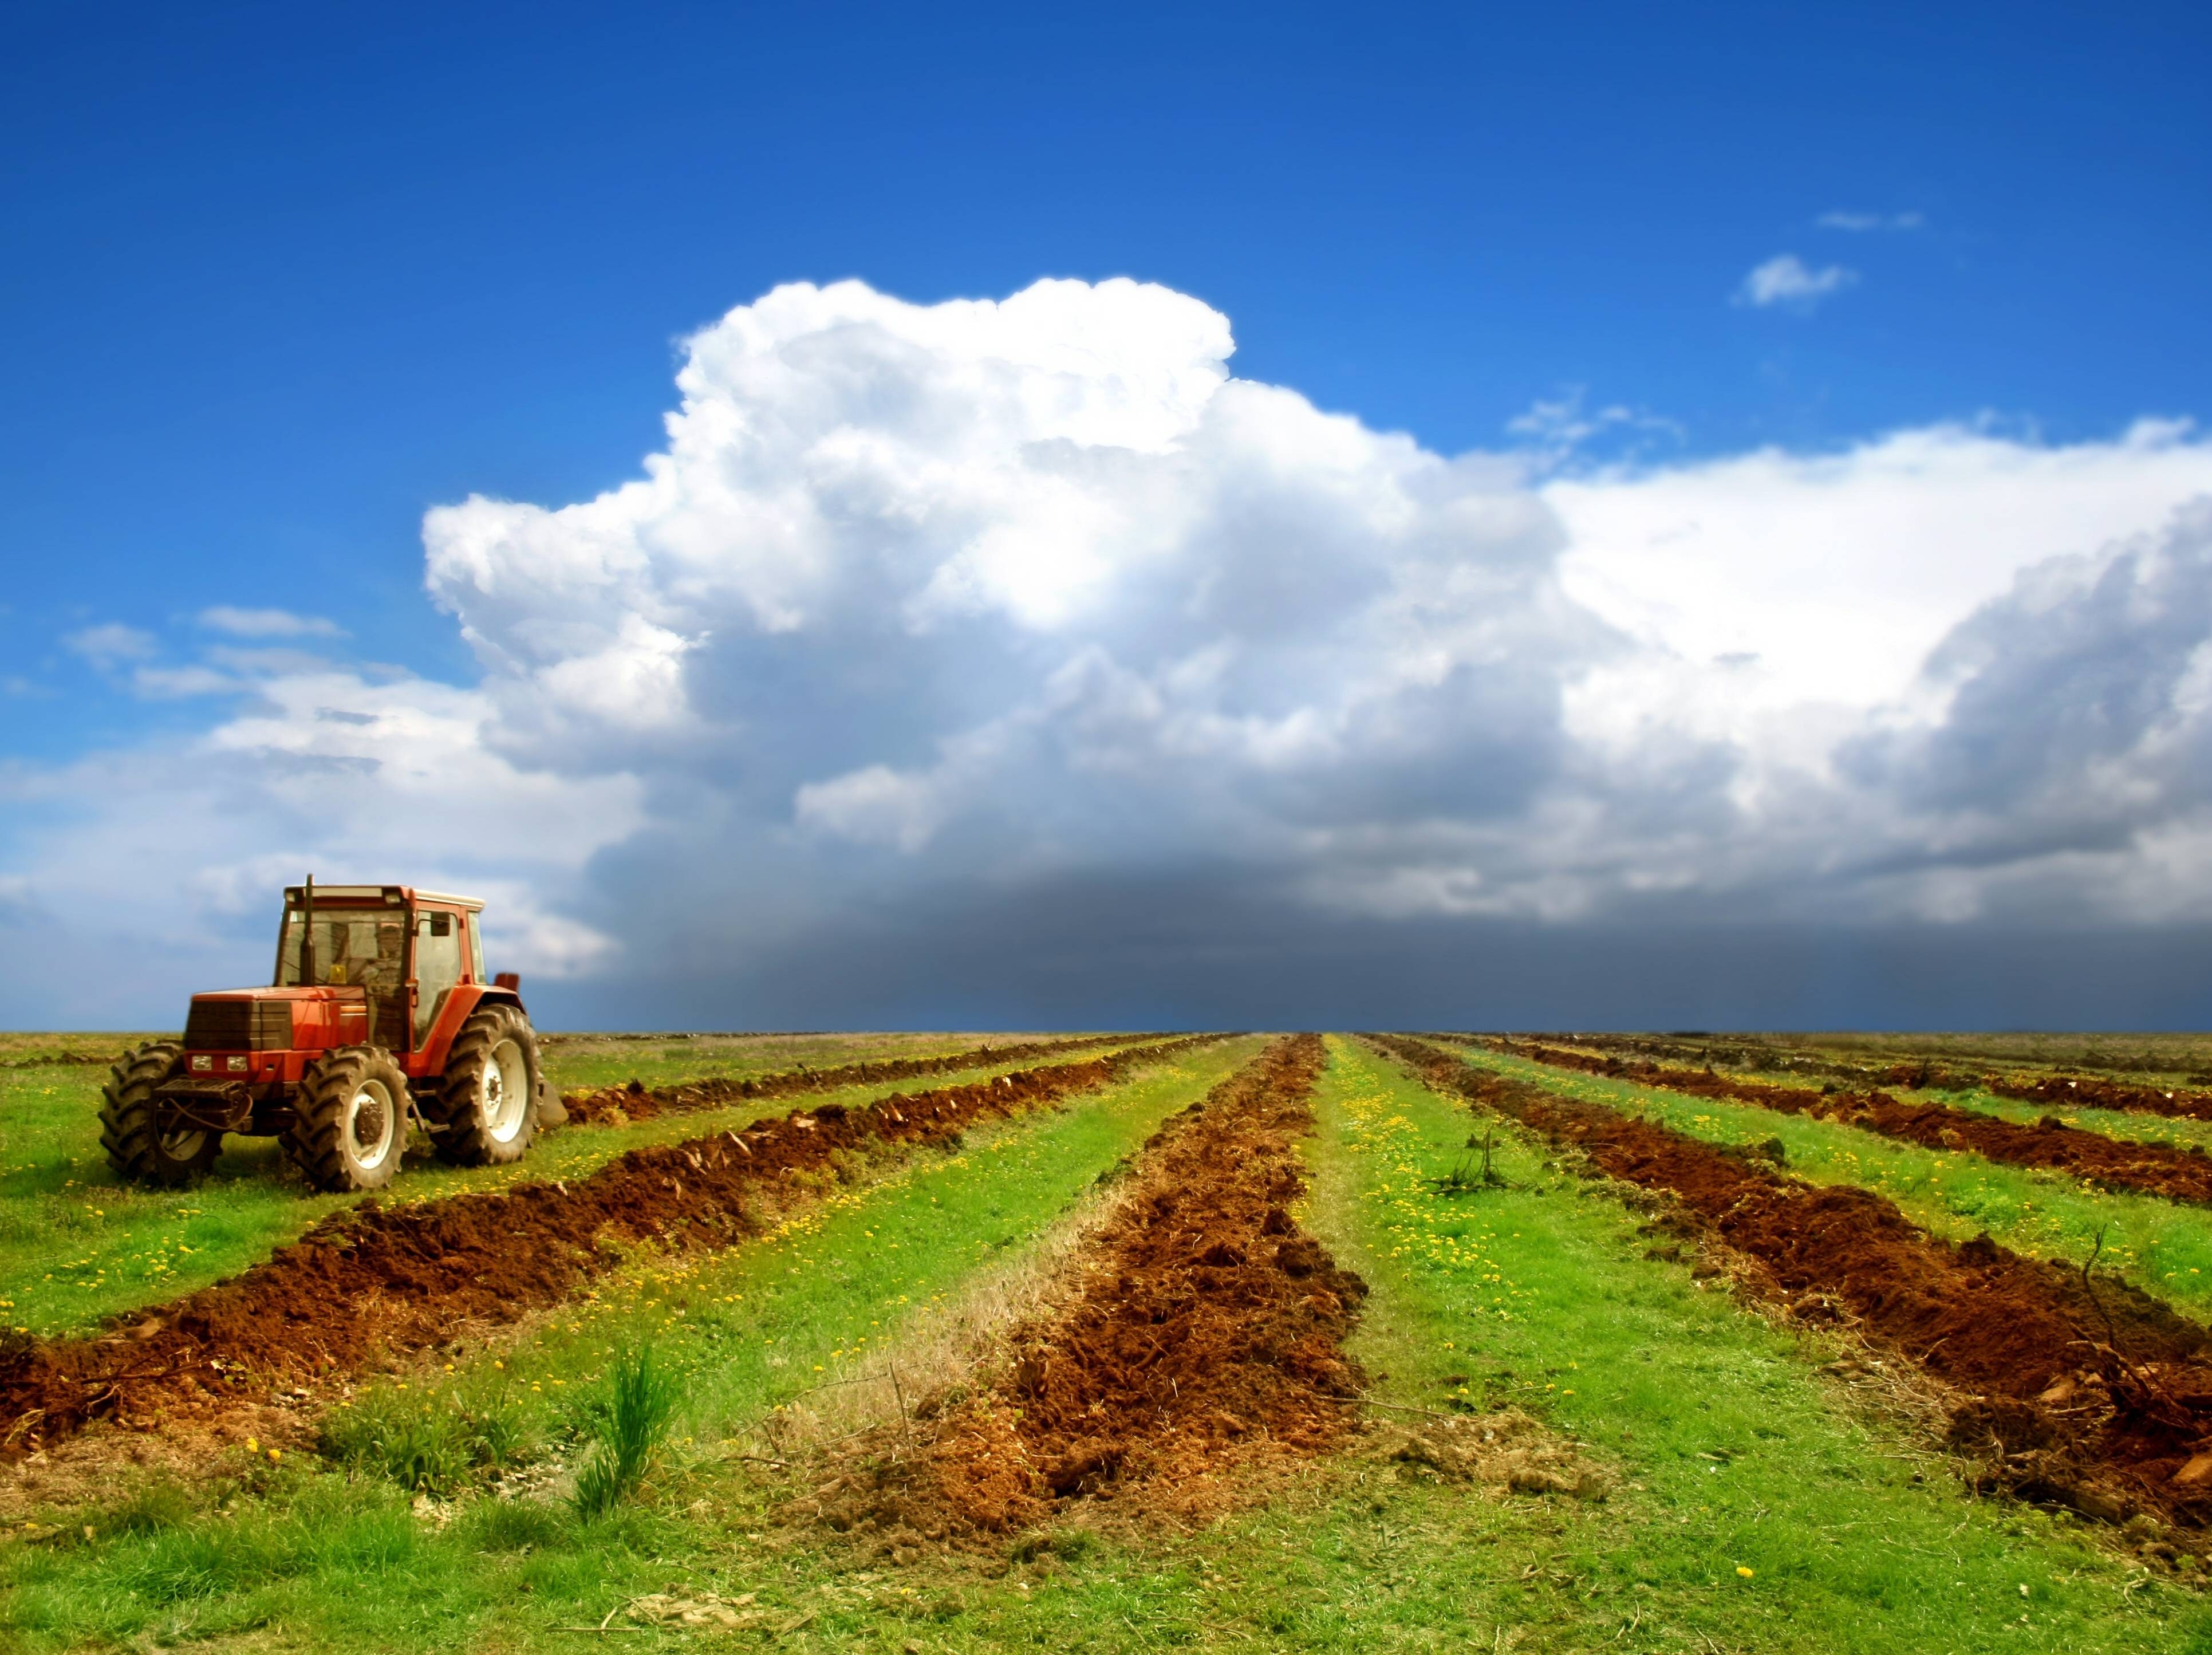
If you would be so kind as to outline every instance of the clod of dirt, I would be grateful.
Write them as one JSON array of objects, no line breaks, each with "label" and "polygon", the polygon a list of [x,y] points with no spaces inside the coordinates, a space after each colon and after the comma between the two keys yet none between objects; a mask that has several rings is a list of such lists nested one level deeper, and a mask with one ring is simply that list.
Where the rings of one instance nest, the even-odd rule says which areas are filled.
[{"label": "clod of dirt", "polygon": [[[1498,1110],[1556,1143],[1577,1147],[1603,1176],[1672,1193],[1721,1240],[1765,1268],[1765,1289],[1790,1301],[1816,1293],[1871,1337],[1966,1395],[1952,1428],[1954,1444],[1988,1457],[1987,1482],[2105,1518],[2147,1509],[2198,1529],[2212,1523],[2212,1483],[2180,1483],[2179,1475],[2196,1456],[2212,1451],[2212,1335],[2130,1285],[2014,1254],[1985,1236],[1955,1246],[1918,1228],[1887,1199],[1861,1187],[1815,1187],[1656,1123],[1468,1066],[1415,1040],[1384,1037],[1376,1043],[1413,1066],[1430,1084]],[[2064,1378],[2073,1385],[2059,1406],[2038,1401]]]},{"label": "clod of dirt", "polygon": [[1308,1098],[1325,1056],[1316,1037],[1282,1041],[1157,1135],[1139,1162],[1124,1204],[1083,1250],[1069,1295],[1054,1313],[1011,1330],[1003,1378],[984,1394],[945,1410],[910,1455],[886,1432],[855,1446],[809,1508],[834,1527],[878,1534],[897,1545],[925,1534],[969,1541],[1039,1524],[1073,1501],[1110,1500],[1123,1512],[1198,1515],[1237,1497],[1225,1476],[1266,1458],[1322,1451],[1354,1429],[1361,1375],[1340,1348],[1366,1287],[1291,1224],[1286,1206],[1304,1187],[1292,1141],[1313,1123]]},{"label": "clod of dirt", "polygon": [[1384,1427],[1378,1450],[1390,1460],[1428,1468],[1448,1481],[1482,1485],[1522,1494],[1562,1494],[1589,1500],[1603,1500],[1616,1484],[1614,1476],[1524,1413],[1510,1409],[1488,1415],[1431,1421],[1417,1428],[1397,1426]]}]

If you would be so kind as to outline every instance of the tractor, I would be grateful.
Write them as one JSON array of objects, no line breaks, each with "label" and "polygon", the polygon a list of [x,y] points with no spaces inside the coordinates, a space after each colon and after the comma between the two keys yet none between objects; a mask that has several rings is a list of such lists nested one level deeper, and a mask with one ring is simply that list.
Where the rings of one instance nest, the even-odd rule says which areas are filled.
[{"label": "tractor", "polygon": [[124,1180],[165,1187],[188,1184],[211,1167],[226,1135],[275,1135],[315,1188],[337,1192],[375,1190],[392,1181],[414,1125],[422,1128],[441,1159],[468,1166],[512,1163],[525,1155],[538,1129],[565,1122],[566,1111],[544,1080],[536,1040],[513,972],[485,978],[478,900],[396,885],[316,886],[313,879],[286,890],[271,985],[194,995],[181,1041],[154,1040],[123,1056],[103,1089],[102,1145],[110,1165]]}]

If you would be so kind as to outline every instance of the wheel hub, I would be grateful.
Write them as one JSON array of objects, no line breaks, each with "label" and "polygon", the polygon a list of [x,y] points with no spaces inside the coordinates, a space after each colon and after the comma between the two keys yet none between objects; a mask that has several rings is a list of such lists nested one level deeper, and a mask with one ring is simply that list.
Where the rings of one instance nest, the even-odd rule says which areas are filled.
[{"label": "wheel hub", "polygon": [[521,1129],[529,1100],[526,1067],[520,1044],[511,1038],[500,1041],[489,1054],[483,1069],[480,1094],[483,1120],[491,1137],[501,1143],[512,1141]]},{"label": "wheel hub", "polygon": [[396,1125],[396,1109],[381,1086],[369,1085],[357,1090],[349,1102],[345,1133],[353,1158],[364,1166],[373,1167],[381,1164],[389,1153]]}]

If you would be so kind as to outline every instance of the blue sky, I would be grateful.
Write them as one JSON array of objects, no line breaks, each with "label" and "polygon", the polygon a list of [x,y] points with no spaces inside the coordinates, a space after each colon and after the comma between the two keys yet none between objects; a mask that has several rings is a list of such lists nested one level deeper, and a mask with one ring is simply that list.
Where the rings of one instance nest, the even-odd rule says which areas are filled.
[{"label": "blue sky", "polygon": [[[1608,626],[1636,631],[1621,523],[1693,486],[1722,486],[1743,526],[1826,520],[1822,503],[1773,508],[1730,464],[1764,451],[1803,466],[1913,432],[1970,429],[2011,447],[1942,456],[1994,492],[1961,521],[2063,520],[2071,537],[1989,552],[1907,634],[1917,662],[2031,566],[2155,531],[2193,494],[2202,443],[2177,425],[2142,460],[2141,423],[2206,416],[2209,26],[2201,9],[1621,7],[1557,9],[1121,7],[1109,17],[1047,8],[130,7],[22,4],[0,20],[0,143],[5,143],[0,544],[8,549],[0,850],[27,923],[48,924],[69,879],[55,835],[107,809],[128,754],[246,746],[272,681],[321,669],[495,692],[519,655],[460,575],[426,598],[425,512],[478,496],[559,508],[622,484],[660,448],[687,338],[782,283],[852,279],[912,306],[1015,295],[1044,277],[1153,283],[1228,319],[1235,374],[1443,455],[1501,454],[1593,560],[1568,591]],[[1253,879],[1255,904],[1302,890],[1388,939],[1413,909],[1475,927],[1506,917],[1581,947],[1609,924],[1670,935],[1717,909],[1857,959],[1899,945],[1862,922],[2120,929],[2148,924],[2136,897],[1844,897],[1796,915],[1787,868],[1897,858],[1904,773],[1839,849],[1761,830],[1776,872],[1760,900],[1681,862],[1647,812],[1704,783],[1741,813],[1755,736],[1686,712],[1669,727],[1686,741],[1605,856],[1636,902],[1341,897],[1340,869],[1288,866],[1181,790],[1116,836],[1036,853],[1044,885],[981,897],[977,867],[1016,854],[936,807],[884,837],[847,829],[841,777],[918,775],[946,745],[1039,701],[1042,666],[906,720],[945,664],[830,694],[866,634],[826,633],[815,665],[734,654],[726,613],[675,614],[659,587],[639,611],[682,638],[685,706],[718,733],[653,764],[534,751],[511,715],[485,739],[507,764],[625,794],[632,830],[506,869],[546,917],[611,940],[566,964],[576,1017],[641,981],[631,866],[678,865],[816,824],[810,899],[778,922],[813,948],[856,897],[914,915],[905,943],[848,934],[874,960],[1002,903],[1040,913],[1075,889],[1141,888],[1172,912],[1217,856]],[[1517,811],[1539,838],[1537,788],[1443,809],[1382,788],[1370,827],[1455,823],[1465,867],[1394,862],[1389,891],[1513,886],[1479,826]],[[990,970],[937,1001],[919,956],[866,1010],[881,1018],[1021,1010]],[[767,761],[757,695],[781,672],[795,727],[854,739],[836,775]],[[1837,774],[1860,788],[1911,686],[1895,676],[1842,695],[1870,723]],[[129,989],[132,1021],[216,962],[180,939],[173,963]],[[1154,677],[1170,672],[1164,623],[1084,642]],[[216,833],[161,872],[190,889],[245,879]],[[1119,1001],[1096,983],[1062,1003],[1204,1018],[1212,989]],[[2193,834],[2194,795],[2088,835]],[[2048,502],[2008,479],[2036,456],[2095,487]],[[200,918],[241,961],[266,915],[216,904]],[[1506,697],[1547,729],[1577,691],[1558,678]],[[720,841],[665,837],[670,822],[732,809],[754,824]],[[305,820],[253,843],[252,856],[312,855],[329,843]],[[1260,675],[1213,714],[1286,719]],[[1676,627],[1655,643],[1676,655],[1759,654]],[[1905,1007],[1865,988],[1816,1003],[1893,1021]],[[1755,1021],[1790,1005],[1728,991],[1705,1016]],[[756,987],[730,980],[695,1012],[738,1022]],[[1662,1008],[1615,987],[1591,1019],[1638,1021]],[[26,1019],[101,1019],[100,1006],[46,999]],[[1444,740],[1423,764],[1516,764]],[[716,723],[709,686],[726,680],[751,717]],[[1706,893],[1685,914],[1644,911],[1660,890]],[[979,785],[1056,790],[1051,765]],[[1741,628],[1802,624],[1783,594]],[[306,620],[206,624],[217,605]],[[2188,703],[2186,650],[2155,692]],[[1898,614],[1924,594],[1893,570]],[[1542,647],[1581,661],[1571,626]],[[375,855],[422,852],[401,828]],[[1715,591],[1742,584],[1717,552]]]}]

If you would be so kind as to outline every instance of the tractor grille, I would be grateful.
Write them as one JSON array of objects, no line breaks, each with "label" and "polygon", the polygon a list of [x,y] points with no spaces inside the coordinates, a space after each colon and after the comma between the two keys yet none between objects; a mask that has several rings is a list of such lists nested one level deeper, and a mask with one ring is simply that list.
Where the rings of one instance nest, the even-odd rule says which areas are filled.
[{"label": "tractor grille", "polygon": [[290,1004],[287,1001],[265,1000],[195,1000],[191,1004],[184,1038],[185,1047],[195,1050],[284,1050],[291,1047],[293,1036]]}]

